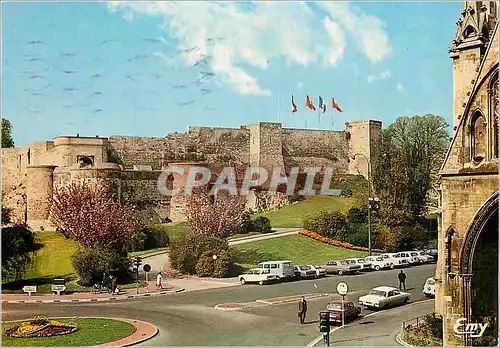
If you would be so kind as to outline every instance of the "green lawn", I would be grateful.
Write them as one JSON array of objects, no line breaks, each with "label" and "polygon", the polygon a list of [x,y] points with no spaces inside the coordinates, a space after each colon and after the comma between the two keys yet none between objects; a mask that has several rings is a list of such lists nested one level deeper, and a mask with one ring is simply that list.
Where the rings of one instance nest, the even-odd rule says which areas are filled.
[{"label": "green lawn", "polygon": [[253,217],[264,216],[271,220],[271,227],[301,227],[303,217],[319,212],[323,210],[329,211],[338,210],[345,213],[355,204],[356,200],[354,198],[323,196],[314,196],[285,207],[277,211],[266,213],[257,214]]},{"label": "green lawn", "polygon": [[287,236],[279,237],[237,245],[232,247],[235,252],[236,262],[246,269],[254,267],[260,262],[272,260],[289,260],[296,264],[323,264],[330,260],[368,256],[366,252],[361,252],[337,247],[313,240],[307,237],[300,235],[291,235]]},{"label": "green lawn", "polygon": [[[135,329],[133,325],[123,322],[114,320],[94,318],[82,319],[77,318],[75,319],[59,319],[63,322],[78,326],[78,331],[71,334],[58,336],[35,338],[15,338],[2,334],[2,342],[3,346],[43,346],[47,347],[52,346],[92,346],[109,342],[115,341],[121,338],[131,335]],[[20,323],[3,323],[4,330]]]}]

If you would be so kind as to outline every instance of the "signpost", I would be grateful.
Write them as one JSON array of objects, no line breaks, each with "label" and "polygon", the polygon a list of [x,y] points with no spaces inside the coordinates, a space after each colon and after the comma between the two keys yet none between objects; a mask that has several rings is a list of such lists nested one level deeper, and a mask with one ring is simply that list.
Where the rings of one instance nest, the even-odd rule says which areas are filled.
[{"label": "signpost", "polygon": [[148,274],[151,270],[151,266],[148,264],[144,264],[143,266],[143,270],[145,273],[146,288],[146,292],[149,292]]},{"label": "signpost", "polygon": [[37,291],[37,287],[35,286],[24,286],[22,290],[25,292],[27,292],[30,297],[32,293],[36,293]]},{"label": "signpost", "polygon": [[60,296],[62,291],[63,293],[66,289],[66,286],[64,285],[52,285],[51,290],[53,291],[51,292],[56,292],[58,296]]},{"label": "signpost", "polygon": [[348,293],[348,285],[344,282],[339,282],[337,286],[337,291],[342,297],[342,326],[344,326],[345,322],[344,302],[345,295]]}]

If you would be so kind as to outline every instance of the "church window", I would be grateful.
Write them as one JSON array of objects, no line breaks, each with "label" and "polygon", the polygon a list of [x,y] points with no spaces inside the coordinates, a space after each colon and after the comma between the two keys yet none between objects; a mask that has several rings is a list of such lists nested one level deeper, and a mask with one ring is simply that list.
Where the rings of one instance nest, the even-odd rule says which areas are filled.
[{"label": "church window", "polygon": [[472,159],[477,162],[481,161],[485,158],[486,154],[486,123],[484,118],[482,114],[478,111],[474,115],[471,120],[470,127],[471,146],[472,152]]},{"label": "church window", "polygon": [[446,261],[445,259],[446,265],[446,270],[448,273],[451,272],[452,258],[452,242],[453,236],[455,233],[454,227],[450,226],[447,231],[445,241],[446,245]]},{"label": "church window", "polygon": [[499,158],[499,136],[498,132],[499,128],[499,112],[498,87],[499,89],[498,80],[498,72],[497,75],[493,77],[492,82],[490,85],[489,95],[489,99],[491,120],[492,129],[491,130],[492,142],[491,140],[492,148],[492,158]]},{"label": "church window", "polygon": [[81,156],[77,156],[77,163],[82,167],[92,166],[94,161],[94,156],[85,156],[79,155]]}]

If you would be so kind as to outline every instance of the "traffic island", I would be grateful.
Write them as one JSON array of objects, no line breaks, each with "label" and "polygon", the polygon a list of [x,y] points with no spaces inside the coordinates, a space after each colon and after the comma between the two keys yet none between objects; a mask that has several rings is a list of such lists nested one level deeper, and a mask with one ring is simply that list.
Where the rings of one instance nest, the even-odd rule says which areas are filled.
[{"label": "traffic island", "polygon": [[[48,318],[36,317],[31,319],[25,320],[7,322],[3,322],[4,331],[2,334],[2,340],[3,346],[122,346],[128,346],[138,344],[155,336],[158,332],[157,327],[149,323],[137,320],[117,318],[81,318]],[[66,328],[71,328],[71,330],[67,330],[62,334],[53,330],[47,330],[53,328],[57,328],[61,327]],[[47,333],[47,335],[36,334],[38,333]],[[15,335],[10,335],[15,332]]]}]

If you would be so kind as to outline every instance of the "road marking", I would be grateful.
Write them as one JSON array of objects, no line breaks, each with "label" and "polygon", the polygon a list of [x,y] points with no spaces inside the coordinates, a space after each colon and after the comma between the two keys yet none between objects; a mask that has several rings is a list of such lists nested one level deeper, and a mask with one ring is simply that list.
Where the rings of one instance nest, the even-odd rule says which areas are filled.
[{"label": "road marking", "polygon": [[[386,313],[391,310],[396,309],[401,307],[395,307],[389,310],[385,310],[373,312],[363,316],[363,317],[359,319],[363,319],[382,313]],[[313,347],[323,339],[323,335],[321,335],[316,338],[306,345],[306,347]],[[333,328],[330,332],[330,334],[334,333],[334,332],[351,325],[357,322],[353,322],[343,326]],[[432,301],[435,299],[427,299],[425,300],[413,302],[408,303],[405,307],[410,306],[414,304],[418,304],[430,301]]]}]

